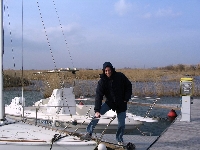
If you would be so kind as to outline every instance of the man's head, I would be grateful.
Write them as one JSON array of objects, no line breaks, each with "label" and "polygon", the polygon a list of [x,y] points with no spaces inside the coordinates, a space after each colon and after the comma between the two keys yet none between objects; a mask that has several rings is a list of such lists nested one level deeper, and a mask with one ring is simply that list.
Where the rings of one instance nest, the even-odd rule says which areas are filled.
[{"label": "man's head", "polygon": [[114,70],[114,69],[111,63],[109,62],[105,62],[103,65],[103,72],[108,76],[106,77],[110,77],[112,74]]}]

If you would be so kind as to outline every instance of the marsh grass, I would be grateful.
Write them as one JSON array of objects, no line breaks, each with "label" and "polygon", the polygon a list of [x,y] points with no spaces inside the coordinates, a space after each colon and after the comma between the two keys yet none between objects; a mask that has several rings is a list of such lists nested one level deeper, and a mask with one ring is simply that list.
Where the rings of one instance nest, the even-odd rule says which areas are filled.
[{"label": "marsh grass", "polygon": [[[132,83],[133,89],[133,95],[142,96],[179,96],[180,92],[180,87],[179,83],[181,78],[189,75],[194,76],[200,76],[200,71],[188,70],[177,70],[155,69],[119,69],[115,71],[123,72],[129,79]],[[82,69],[78,71],[74,75],[70,72],[52,73],[34,74],[37,72],[45,72],[45,70],[24,70],[23,73],[24,82],[27,81],[43,81],[44,85],[36,87],[37,90],[41,90],[44,94],[44,97],[49,97],[54,89],[64,87],[75,85],[74,89],[76,97],[82,95],[93,96],[95,93],[96,85],[99,79],[99,74],[102,73],[102,70],[90,70]],[[22,70],[4,70],[4,76],[10,76],[6,79],[7,83],[9,81],[10,85],[14,82],[20,84],[17,86],[22,86],[20,85],[22,74]],[[194,96],[199,96],[200,94],[199,86],[194,86]],[[194,81],[195,85],[199,85],[199,81]],[[30,85],[31,82],[26,82],[25,86],[26,85]],[[89,83],[82,81],[90,81]],[[5,87],[9,87],[6,84]],[[9,79],[10,77],[10,82]]]}]

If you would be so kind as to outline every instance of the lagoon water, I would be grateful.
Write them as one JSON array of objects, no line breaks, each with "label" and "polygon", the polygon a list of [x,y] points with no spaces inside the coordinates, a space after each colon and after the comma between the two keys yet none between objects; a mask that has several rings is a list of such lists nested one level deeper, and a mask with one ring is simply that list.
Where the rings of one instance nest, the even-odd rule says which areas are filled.
[{"label": "lagoon water", "polygon": [[[153,108],[148,116],[158,118],[159,120],[158,122],[148,123],[143,123],[145,124],[140,127],[139,126],[139,130],[135,130],[130,133],[125,133],[128,134],[141,134],[140,131],[144,133],[146,135],[152,135],[159,136],[166,128],[170,126],[171,122],[167,117],[168,112],[169,114],[170,109],[157,108]],[[23,94],[26,100],[26,106],[32,106],[34,102],[35,102],[43,98],[43,94],[41,92],[37,91],[24,91]],[[165,105],[172,104],[175,106],[180,106],[181,103],[180,98],[181,97],[162,97],[155,103]],[[149,110],[149,106],[129,105],[129,109],[128,111],[136,115],[139,115],[144,117],[146,116],[146,112]],[[3,92],[4,99],[4,103],[6,104],[10,104],[11,100],[15,97],[17,96],[21,96],[22,94],[20,90],[7,90]],[[134,102],[148,103],[153,104],[153,100],[141,99],[136,99],[138,100],[134,100]],[[89,101],[85,104],[92,104],[95,102],[93,101]],[[181,112],[176,110],[177,115],[181,114],[179,113]]]},{"label": "lagoon water", "polygon": [[[158,136],[168,127],[170,126],[171,122],[168,118],[167,115],[171,109],[157,108],[153,107],[153,108],[150,112],[149,116],[151,117],[155,117],[159,119],[158,122],[150,123],[144,123],[144,125],[140,127],[140,130],[143,132],[147,132],[147,134],[150,134]],[[169,104],[173,106],[178,106],[178,108],[181,104],[180,97],[161,97],[160,100],[157,101],[156,104],[160,104],[168,106]],[[149,107],[145,106],[132,106],[131,111],[134,114],[138,115],[145,116],[146,112],[149,110]],[[152,104],[154,102],[147,100],[143,100],[139,99],[141,100],[136,100],[142,103],[150,103]],[[180,110],[176,110],[177,115],[181,114],[180,113]],[[138,134],[138,131],[133,131],[133,134]]]}]

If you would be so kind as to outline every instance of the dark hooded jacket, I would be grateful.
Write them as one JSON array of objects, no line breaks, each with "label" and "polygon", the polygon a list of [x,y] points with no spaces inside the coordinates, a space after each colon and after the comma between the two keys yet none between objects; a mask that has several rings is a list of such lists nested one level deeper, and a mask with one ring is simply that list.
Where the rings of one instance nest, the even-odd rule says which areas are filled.
[{"label": "dark hooded jacket", "polygon": [[[103,65],[103,74],[100,74],[100,79],[98,82],[97,88],[96,90],[95,105],[95,109],[94,107],[95,112],[100,112],[101,107],[103,98],[104,96],[106,97],[106,101],[105,102],[110,108],[118,113],[123,112],[127,110],[127,103],[131,97],[132,93],[132,84],[124,74],[120,72],[116,72],[111,63],[109,62],[105,62]],[[107,77],[105,73],[105,69],[106,67],[110,67],[112,71],[112,74],[110,78]]]}]

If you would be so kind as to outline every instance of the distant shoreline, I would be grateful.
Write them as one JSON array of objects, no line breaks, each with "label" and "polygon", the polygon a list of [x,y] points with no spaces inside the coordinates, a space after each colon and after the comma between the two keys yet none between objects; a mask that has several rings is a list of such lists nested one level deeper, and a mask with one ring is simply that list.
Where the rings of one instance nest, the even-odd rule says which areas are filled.
[{"label": "distant shoreline", "polygon": [[[186,77],[194,77],[194,82],[196,86],[194,86],[194,96],[200,96],[200,91],[198,86],[199,85],[199,80],[195,80],[195,76],[196,77],[200,76],[200,69],[195,70],[187,69],[182,70],[152,69],[116,69],[116,71],[119,71],[125,74],[133,84],[133,91],[134,95],[138,95],[139,96],[143,95],[150,96],[154,95],[159,96],[179,96],[180,89],[179,84],[181,78]],[[45,70],[25,70],[23,74],[26,84],[24,84],[25,90],[31,90],[25,86],[31,85],[31,81],[43,81],[44,85],[43,91],[44,93],[44,97],[49,97],[52,92],[52,90],[57,88],[61,88],[62,84],[65,85],[72,85],[76,82],[75,90],[76,92],[76,96],[85,95],[91,96],[90,93],[94,94],[97,82],[99,80],[99,76],[102,72],[102,70],[93,70],[81,69],[75,73],[69,72],[52,73],[34,74],[39,71],[41,72],[45,72]],[[21,74],[22,74],[20,70],[5,70],[3,75],[8,75],[12,78],[6,82],[10,84],[15,83],[15,87],[21,87]],[[37,90],[41,90],[41,84],[34,88]],[[6,90],[14,86],[5,86]],[[16,85],[16,80],[17,78],[19,85]],[[91,81],[91,83],[83,82],[85,81]]]}]

